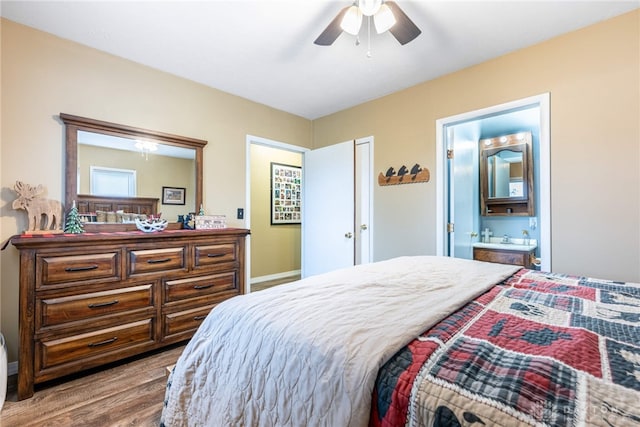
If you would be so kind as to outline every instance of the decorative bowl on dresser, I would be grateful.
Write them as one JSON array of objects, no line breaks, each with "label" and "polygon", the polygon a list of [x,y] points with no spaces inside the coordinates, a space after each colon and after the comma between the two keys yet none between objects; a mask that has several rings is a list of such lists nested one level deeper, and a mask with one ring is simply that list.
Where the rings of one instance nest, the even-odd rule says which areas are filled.
[{"label": "decorative bowl on dresser", "polygon": [[32,397],[36,384],[189,339],[212,308],[222,301],[245,292],[245,239],[250,230],[228,228],[211,230],[167,230],[155,233],[145,233],[137,231],[114,233],[88,233],[73,235],[20,235],[10,241],[20,251],[19,328],[20,342],[18,384],[18,400]]}]

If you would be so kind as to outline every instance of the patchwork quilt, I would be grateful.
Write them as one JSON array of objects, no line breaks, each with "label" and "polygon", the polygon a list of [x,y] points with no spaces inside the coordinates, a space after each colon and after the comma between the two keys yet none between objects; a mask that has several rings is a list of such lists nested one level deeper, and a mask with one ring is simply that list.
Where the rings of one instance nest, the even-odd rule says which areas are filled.
[{"label": "patchwork quilt", "polygon": [[526,425],[559,426],[640,426],[640,285],[533,271],[523,269],[429,329],[398,352],[383,366],[378,375],[373,395],[370,426],[505,426]]}]

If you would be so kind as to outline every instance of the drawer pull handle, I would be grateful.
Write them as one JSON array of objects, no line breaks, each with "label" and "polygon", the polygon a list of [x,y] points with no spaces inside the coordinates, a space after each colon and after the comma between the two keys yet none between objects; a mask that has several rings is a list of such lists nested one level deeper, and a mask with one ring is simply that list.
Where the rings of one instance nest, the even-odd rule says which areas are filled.
[{"label": "drawer pull handle", "polygon": [[226,255],[223,253],[209,253],[208,252],[207,257],[212,258],[222,257]]},{"label": "drawer pull handle", "polygon": [[204,320],[206,317],[206,315],[202,315],[198,316],[195,316],[193,319],[193,320],[198,321]]},{"label": "drawer pull handle", "polygon": [[94,309],[92,308],[97,308],[114,305],[120,302],[118,300],[114,300],[112,301],[100,303],[94,303],[88,304],[88,307]]},{"label": "drawer pull handle", "polygon": [[199,290],[207,289],[213,286],[213,284],[210,284],[206,285],[196,285],[195,284],[194,289]]},{"label": "drawer pull handle", "polygon": [[89,265],[91,266],[75,267],[69,267],[65,268],[65,271],[68,272],[77,272],[94,270],[98,268],[98,265]]},{"label": "drawer pull handle", "polygon": [[147,263],[152,264],[165,263],[171,261],[171,258],[165,258],[161,259],[152,259],[147,261]]},{"label": "drawer pull handle", "polygon": [[92,343],[88,344],[88,347],[94,348],[92,347],[97,347],[109,344],[114,342],[119,338],[115,337],[114,337],[109,339],[95,343]]}]

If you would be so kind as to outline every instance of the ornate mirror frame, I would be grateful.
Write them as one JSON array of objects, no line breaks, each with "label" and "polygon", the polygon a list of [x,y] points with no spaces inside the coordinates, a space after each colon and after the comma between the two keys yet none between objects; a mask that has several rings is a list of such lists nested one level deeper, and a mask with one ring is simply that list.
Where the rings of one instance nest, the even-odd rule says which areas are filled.
[{"label": "ornate mirror frame", "polygon": [[65,126],[65,138],[66,142],[65,155],[65,210],[69,209],[78,196],[77,179],[78,155],[78,131],[84,131],[129,138],[151,139],[161,143],[195,150],[195,211],[203,202],[203,148],[207,145],[208,141],[164,133],[145,129],[66,114],[61,112],[59,116]]}]

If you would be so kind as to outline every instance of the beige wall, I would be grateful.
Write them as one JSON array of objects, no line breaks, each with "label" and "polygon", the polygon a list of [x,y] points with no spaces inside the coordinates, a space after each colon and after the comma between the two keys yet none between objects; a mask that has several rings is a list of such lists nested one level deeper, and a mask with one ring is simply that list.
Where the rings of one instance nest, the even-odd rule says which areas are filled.
[{"label": "beige wall", "polygon": [[[551,178],[552,270],[560,272],[640,282],[640,11],[630,13],[405,90],[314,121],[314,147],[326,146],[337,142],[368,135],[375,135],[375,173],[386,170],[388,166],[417,162],[429,168],[435,178],[435,123],[438,119],[549,92],[551,111]],[[431,183],[410,186],[374,187],[374,253],[377,260],[400,254],[436,253],[435,209],[436,205],[436,182],[432,179]]]},{"label": "beige wall", "polygon": [[[183,79],[7,21],[1,20],[2,87],[1,114],[1,146],[2,160],[0,173],[1,203],[1,242],[23,230],[26,224],[26,215],[10,208],[15,195],[12,189],[16,180],[47,186],[49,198],[64,200],[64,130],[57,116],[61,112],[201,139],[210,141],[204,150],[204,207],[206,212],[226,215],[230,226],[243,226],[242,221],[236,220],[236,209],[245,205],[245,142],[247,133],[305,147],[311,147],[311,124],[309,120],[292,115]],[[18,325],[18,251],[11,246],[0,253],[0,313],[2,332],[7,338],[10,361],[17,359]]]},{"label": "beige wall", "polygon": [[295,166],[302,166],[302,154],[255,144],[251,144],[251,234],[251,277],[255,278],[301,270],[301,228],[300,224],[271,225],[270,218],[270,164],[273,162]]}]

